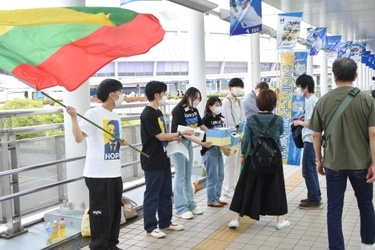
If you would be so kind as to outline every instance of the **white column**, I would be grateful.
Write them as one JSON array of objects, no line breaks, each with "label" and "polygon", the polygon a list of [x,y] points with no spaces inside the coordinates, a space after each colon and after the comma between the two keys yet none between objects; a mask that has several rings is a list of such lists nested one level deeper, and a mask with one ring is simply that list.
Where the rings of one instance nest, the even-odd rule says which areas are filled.
[{"label": "white column", "polygon": [[185,11],[189,11],[189,36],[188,40],[189,58],[189,87],[195,87],[200,90],[202,96],[202,100],[201,104],[197,107],[202,117],[204,112],[204,108],[206,103],[207,94],[206,93],[206,72],[205,49],[205,44],[204,21],[204,14],[194,10],[187,10]]},{"label": "white column", "polygon": [[363,88],[362,81],[363,77],[361,73],[362,68],[362,64],[359,60],[359,62],[357,62],[357,72],[358,76],[357,78],[353,83],[353,87],[357,87],[361,89],[361,90],[365,90]]},{"label": "white column", "polygon": [[[328,86],[327,65],[327,61],[326,56],[324,51],[321,51],[319,54],[321,62],[320,67],[320,82],[321,96],[322,96],[328,92]],[[333,82],[332,83],[332,88],[336,87],[335,86],[335,83]],[[331,80],[333,81],[333,79]]]},{"label": "white column", "polygon": [[[78,113],[83,115],[90,107],[90,97],[89,84],[87,81],[77,89],[71,92],[64,90],[63,93],[63,104],[75,107]],[[66,158],[81,156],[86,154],[86,142],[84,141],[79,144],[76,143],[72,132],[72,128],[71,117],[64,111],[65,146]],[[88,190],[83,180],[71,183],[67,185],[68,198],[68,202],[72,204],[74,210],[83,210],[83,202],[87,207],[89,204],[89,199]],[[70,162],[66,164],[67,178],[69,179],[82,176],[85,162],[85,160]],[[85,6],[85,0],[60,0],[60,6],[66,7],[75,6]]]},{"label": "white column", "polygon": [[255,34],[250,34],[250,51],[248,63],[248,74],[247,83],[245,80],[245,84],[244,88],[245,94],[251,92],[255,87],[260,80],[260,37],[259,33],[253,33]]},{"label": "white column", "polygon": [[313,78],[313,57],[309,55],[308,54],[307,61],[307,65],[306,74],[312,76]]},{"label": "white column", "polygon": [[[196,11],[187,9],[186,11],[189,11],[189,25],[188,29],[189,69],[189,87],[194,87],[200,90],[202,97],[202,101],[197,107],[201,116],[203,116],[206,103],[207,96],[206,89],[206,72],[205,49],[205,43],[204,20],[204,14]],[[200,155],[200,148],[194,148],[194,165],[203,165],[202,157]]]}]

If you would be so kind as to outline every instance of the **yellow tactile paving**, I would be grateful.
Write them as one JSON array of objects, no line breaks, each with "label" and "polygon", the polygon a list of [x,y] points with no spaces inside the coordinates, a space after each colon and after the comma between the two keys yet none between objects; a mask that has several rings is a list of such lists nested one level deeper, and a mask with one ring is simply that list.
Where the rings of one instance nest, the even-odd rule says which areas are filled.
[{"label": "yellow tactile paving", "polygon": [[[208,249],[223,250],[231,244],[235,240],[244,232],[256,222],[256,221],[246,216],[241,218],[241,222],[239,227],[235,230],[228,228],[227,223],[226,223],[220,228],[216,231],[210,235],[203,241],[201,242],[192,249],[197,250],[204,250]],[[303,178],[300,170],[299,170],[285,180],[285,184],[286,190],[286,194],[288,194],[303,182]]]}]

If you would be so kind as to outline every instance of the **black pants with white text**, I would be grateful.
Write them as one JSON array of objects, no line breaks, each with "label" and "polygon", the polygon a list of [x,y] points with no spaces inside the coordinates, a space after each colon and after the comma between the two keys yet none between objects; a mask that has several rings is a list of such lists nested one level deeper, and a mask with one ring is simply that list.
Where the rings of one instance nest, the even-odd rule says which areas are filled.
[{"label": "black pants with white text", "polygon": [[123,183],[121,177],[113,178],[89,178],[85,177],[85,183],[89,190],[89,202],[90,209],[89,214],[90,222],[91,238],[90,249],[95,250],[104,250],[111,246],[115,246],[119,243],[118,238],[119,234],[122,206],[121,200],[123,188]]}]

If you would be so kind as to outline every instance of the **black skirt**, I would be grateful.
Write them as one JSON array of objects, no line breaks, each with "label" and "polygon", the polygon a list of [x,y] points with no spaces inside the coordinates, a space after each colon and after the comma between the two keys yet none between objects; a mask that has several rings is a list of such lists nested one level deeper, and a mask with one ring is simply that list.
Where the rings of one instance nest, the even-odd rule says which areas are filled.
[{"label": "black skirt", "polygon": [[278,216],[286,214],[288,211],[283,171],[274,174],[264,175],[255,175],[252,171],[251,166],[245,165],[239,178],[231,204],[230,210],[239,213],[241,217],[245,215],[255,220],[259,220],[260,215],[267,215]]}]

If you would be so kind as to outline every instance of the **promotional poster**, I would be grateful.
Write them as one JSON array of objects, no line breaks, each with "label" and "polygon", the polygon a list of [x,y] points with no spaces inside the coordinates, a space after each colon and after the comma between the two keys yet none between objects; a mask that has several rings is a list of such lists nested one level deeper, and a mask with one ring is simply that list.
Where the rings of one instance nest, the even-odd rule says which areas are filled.
[{"label": "promotional poster", "polygon": [[260,32],[262,28],[261,0],[229,0],[230,8],[230,35],[248,34]]},{"label": "promotional poster", "polygon": [[326,38],[326,28],[324,27],[319,27],[317,28],[308,28],[307,31],[307,40],[306,38],[307,44],[306,49],[310,50],[309,51],[309,55],[311,56],[315,56],[318,55],[319,51],[324,48],[324,46]]},{"label": "promotional poster", "polygon": [[290,13],[278,14],[278,18],[277,39],[277,49],[287,50],[290,49],[294,48],[297,42],[300,32],[302,17],[303,12],[297,12],[295,13]]}]

